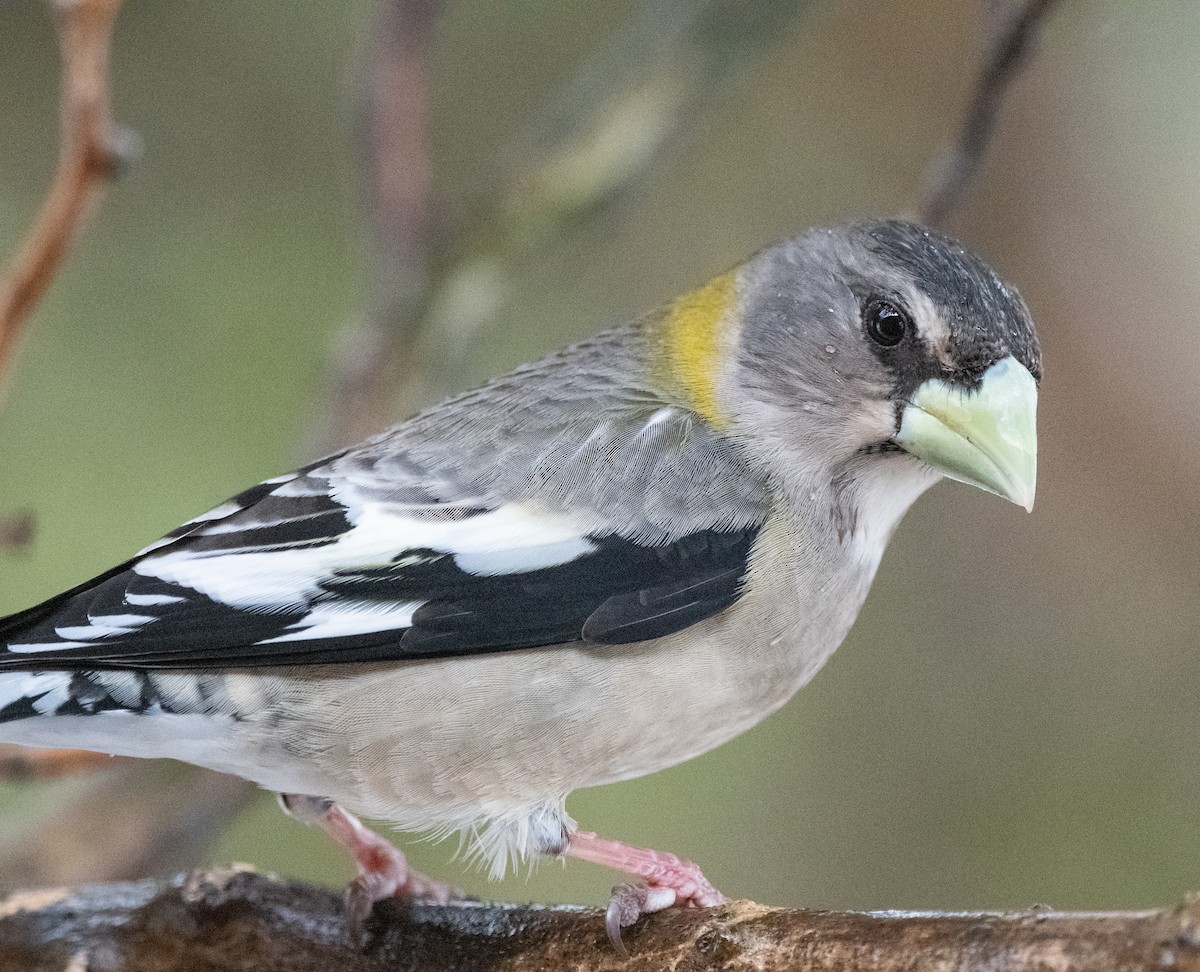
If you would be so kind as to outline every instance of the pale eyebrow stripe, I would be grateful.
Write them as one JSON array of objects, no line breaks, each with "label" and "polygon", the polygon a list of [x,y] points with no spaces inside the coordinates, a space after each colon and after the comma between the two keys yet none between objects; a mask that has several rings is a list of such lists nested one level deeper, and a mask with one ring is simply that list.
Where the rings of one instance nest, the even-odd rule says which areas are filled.
[{"label": "pale eyebrow stripe", "polygon": [[949,325],[934,302],[926,295],[918,290],[910,295],[913,317],[918,333],[942,364],[948,368],[953,368],[954,364],[950,349],[950,330]]}]

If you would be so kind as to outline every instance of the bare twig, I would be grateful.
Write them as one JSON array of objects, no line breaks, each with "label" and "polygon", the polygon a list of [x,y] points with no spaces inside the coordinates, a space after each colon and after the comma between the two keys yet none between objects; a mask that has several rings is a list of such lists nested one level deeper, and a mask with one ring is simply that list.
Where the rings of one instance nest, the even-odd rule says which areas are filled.
[{"label": "bare twig", "polygon": [[1011,84],[1020,71],[1044,21],[1059,0],[1026,0],[1006,15],[992,6],[988,14],[994,25],[985,63],[979,75],[966,117],[958,135],[938,156],[921,203],[917,207],[917,217],[930,226],[943,226],[977,171],[994,130],[998,113]]},{"label": "bare twig", "polygon": [[310,456],[323,454],[378,430],[388,422],[397,386],[417,380],[413,353],[427,295],[432,262],[438,249],[428,114],[430,87],[430,34],[442,0],[384,0],[372,33],[372,42],[360,98],[359,138],[362,149],[366,217],[373,234],[372,294],[366,315],[346,324],[334,354],[326,399],[321,405],[304,451]]},{"label": "bare twig", "polygon": [[[40,210],[0,284],[0,377],[6,374],[21,331],[61,265],[72,242],[80,234],[105,182],[114,177],[121,161],[120,138],[111,118],[109,99],[109,59],[111,38],[122,0],[54,0],[62,70],[60,106],[61,142],[57,170]],[[70,750],[34,750],[5,746],[0,753],[0,780],[46,779],[107,763],[107,756]],[[25,513],[0,517],[0,549],[22,548],[32,542],[34,526],[33,514]],[[38,867],[31,876],[42,879],[48,872]],[[30,841],[22,841],[22,850],[29,850]],[[0,845],[1,860],[6,845]]]},{"label": "bare twig", "polygon": [[[62,68],[61,141],[57,171],[35,220],[0,283],[0,381],[7,373],[20,333],[61,264],[71,244],[82,229],[105,181],[115,176],[120,158],[118,135],[110,116],[108,75],[111,35],[122,0],[54,0]],[[32,539],[33,521],[30,517],[7,516],[0,520],[0,549],[27,545]]]},{"label": "bare twig", "polygon": [[[65,796],[51,821],[0,843],[0,871],[7,881],[34,883],[112,879],[183,866],[197,846],[211,839],[214,830],[257,791],[248,783],[179,767],[116,765],[105,756],[69,750],[28,750],[6,746],[0,756],[0,779],[44,779],[102,766],[111,769],[97,777],[81,781],[73,798]],[[53,0],[62,62],[61,145],[57,171],[37,216],[0,286],[0,377],[7,372],[20,333],[87,220],[106,183],[114,177],[121,164],[125,138],[112,123],[109,94],[109,58],[112,34],[122,0]],[[19,546],[32,540],[33,517],[24,513],[0,519],[0,547]],[[101,790],[110,812],[95,814]],[[111,806],[118,795],[128,809],[123,814]],[[169,798],[162,795],[165,784],[174,788]]]},{"label": "bare twig", "polygon": [[54,3],[62,62],[61,145],[57,172],[34,223],[0,286],[0,375],[5,374],[18,337],[34,306],[47,288],[71,244],[81,231],[105,181],[114,177],[120,165],[120,140],[110,116],[108,75],[111,35],[122,0],[58,0]]},{"label": "bare twig", "polygon": [[843,913],[772,909],[744,901],[706,910],[673,910],[650,916],[625,933],[631,957],[620,959],[605,936],[602,914],[586,909],[481,904],[378,908],[366,947],[348,942],[340,897],[328,890],[274,881],[242,869],[198,873],[178,879],[17,894],[0,903],[0,972],[60,972],[65,968],[150,972],[219,969],[229,972],[285,968],[294,972],[429,972],[570,969],[579,972],[649,972],[663,969],[774,972],[914,972],[1006,970],[1010,972],[1127,972],[1167,969],[1184,972],[1200,969],[1200,902],[1193,898],[1174,908],[1143,912],[1067,913],[1041,910],[1004,914]]}]

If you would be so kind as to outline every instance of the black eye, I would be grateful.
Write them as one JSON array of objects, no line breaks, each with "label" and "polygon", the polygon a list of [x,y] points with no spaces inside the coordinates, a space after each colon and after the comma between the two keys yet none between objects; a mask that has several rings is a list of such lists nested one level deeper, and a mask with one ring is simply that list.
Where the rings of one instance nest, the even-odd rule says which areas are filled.
[{"label": "black eye", "polygon": [[878,299],[873,299],[865,305],[863,312],[864,327],[871,340],[883,347],[894,347],[902,341],[910,325],[907,315],[890,302]]}]

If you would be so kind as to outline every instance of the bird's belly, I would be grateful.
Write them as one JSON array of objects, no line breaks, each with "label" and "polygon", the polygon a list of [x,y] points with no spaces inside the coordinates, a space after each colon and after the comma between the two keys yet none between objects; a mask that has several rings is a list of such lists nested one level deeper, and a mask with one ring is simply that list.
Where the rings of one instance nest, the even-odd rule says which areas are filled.
[{"label": "bird's belly", "polygon": [[725,613],[675,635],[648,643],[610,646],[571,645],[365,668],[297,672],[276,682],[277,710],[284,725],[294,719],[298,757],[316,762],[338,791],[325,793],[367,816],[386,819],[405,829],[441,820],[510,816],[521,809],[559,802],[572,790],[644,775],[701,754],[751,727],[779,707],[812,676],[845,635],[861,597],[815,620],[762,615],[749,595]]},{"label": "bird's belly", "polygon": [[[746,594],[728,610],[663,639],[626,645],[577,644],[398,663],[233,671],[7,675],[0,678],[0,694],[31,699],[29,716],[0,724],[0,739],[34,745],[66,745],[139,756],[169,756],[240,775],[268,788],[333,798],[359,813],[411,830],[463,828],[481,820],[516,820],[561,814],[562,800],[575,789],[627,779],[671,766],[717,746],[767,717],[812,677],[843,638],[859,609],[878,559],[833,562],[753,562]],[[118,710],[69,716],[61,707],[82,680],[86,696],[119,701]]]},{"label": "bird's belly", "polygon": [[514,817],[561,802],[572,790],[642,775],[699,755],[747,729],[783,704],[819,667],[845,633],[841,624],[819,631],[760,612],[749,594],[728,611],[665,639],[629,645],[593,646],[579,644],[395,664],[226,672],[91,673],[92,690],[132,701],[141,692],[158,700],[150,707],[51,715],[78,677],[64,672],[0,675],[0,694],[32,696],[43,714],[0,723],[0,740],[38,746],[80,747],[120,755],[176,758],[246,778],[270,789],[331,797],[357,812],[413,830]]}]

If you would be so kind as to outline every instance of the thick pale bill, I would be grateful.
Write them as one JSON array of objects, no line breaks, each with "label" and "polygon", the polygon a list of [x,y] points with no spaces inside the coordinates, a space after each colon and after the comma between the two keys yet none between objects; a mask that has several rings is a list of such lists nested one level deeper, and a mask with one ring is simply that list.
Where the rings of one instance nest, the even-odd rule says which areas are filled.
[{"label": "thick pale bill", "polygon": [[937,378],[928,380],[919,386],[902,413],[901,427],[894,440],[905,450],[950,478],[1001,496],[1032,512],[1036,485],[1036,427],[1037,383],[1029,371],[1011,355],[988,368],[977,389],[968,390]]}]

